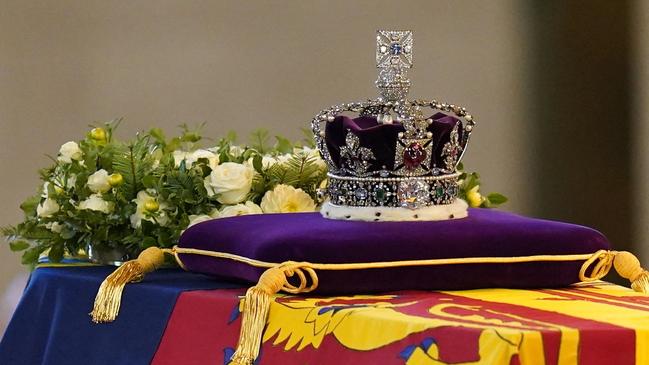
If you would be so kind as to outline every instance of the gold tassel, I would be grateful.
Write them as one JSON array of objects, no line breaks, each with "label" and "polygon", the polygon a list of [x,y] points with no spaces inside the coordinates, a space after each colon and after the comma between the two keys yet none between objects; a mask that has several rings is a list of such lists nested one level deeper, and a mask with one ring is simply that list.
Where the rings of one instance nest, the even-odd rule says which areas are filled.
[{"label": "gold tassel", "polygon": [[90,314],[94,323],[102,323],[111,322],[115,320],[119,312],[122,294],[124,288],[127,283],[140,281],[145,274],[153,271],[161,266],[164,262],[164,251],[156,247],[150,247],[141,252],[136,260],[128,261],[118,268],[103,281],[98,291],[94,304],[94,308]]},{"label": "gold tassel", "polygon": [[[263,332],[266,325],[273,296],[282,290],[292,293],[302,293],[314,290],[319,284],[314,270],[296,263],[287,263],[267,269],[261,276],[257,284],[247,290],[244,300],[242,314],[242,324],[237,348],[228,365],[252,365],[259,354]],[[287,278],[292,276],[296,273],[300,281],[300,285],[296,287],[288,283]],[[306,271],[312,284],[307,287],[307,279],[304,273]]]},{"label": "gold tassel", "polygon": [[638,292],[649,294],[649,272],[641,267],[640,263],[636,256],[629,252],[625,251],[621,251],[616,253],[614,260],[614,266],[619,275],[630,280],[632,289]]}]

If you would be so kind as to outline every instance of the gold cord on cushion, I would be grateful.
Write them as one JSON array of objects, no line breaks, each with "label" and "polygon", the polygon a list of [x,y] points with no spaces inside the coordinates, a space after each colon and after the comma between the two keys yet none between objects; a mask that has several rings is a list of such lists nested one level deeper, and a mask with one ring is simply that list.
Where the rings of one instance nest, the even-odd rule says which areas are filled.
[{"label": "gold cord on cushion", "polygon": [[99,288],[91,315],[93,322],[98,323],[113,322],[118,315],[120,307],[122,292],[127,283],[132,282],[140,281],[146,273],[153,271],[164,263],[164,256],[165,250],[155,247],[151,247],[146,249],[140,254],[136,260],[129,261],[123,264],[104,280]]},{"label": "gold cord on cushion", "polygon": [[[512,257],[473,257],[461,258],[427,259],[394,261],[351,263],[338,263],[334,264],[305,262],[301,263],[313,269],[320,270],[343,270],[366,269],[421,266],[447,265],[458,264],[506,263],[514,263],[535,262],[542,261],[546,262],[555,261],[580,261],[587,260],[597,253],[588,253],[586,254],[544,255],[516,256]],[[179,265],[184,266],[178,254],[191,254],[231,260],[244,263],[254,267],[270,268],[280,265],[281,263],[268,262],[249,258],[231,253],[188,248],[182,248],[175,246],[172,251]]]}]

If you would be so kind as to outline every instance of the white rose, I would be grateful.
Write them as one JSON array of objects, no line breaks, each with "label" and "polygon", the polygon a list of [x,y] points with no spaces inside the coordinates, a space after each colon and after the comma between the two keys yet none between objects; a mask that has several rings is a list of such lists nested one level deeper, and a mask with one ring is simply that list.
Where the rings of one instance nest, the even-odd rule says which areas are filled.
[{"label": "white rose", "polygon": [[47,198],[41,203],[37,206],[37,215],[44,218],[52,216],[55,213],[59,211],[60,207],[58,203],[53,199],[49,198]]},{"label": "white rose", "polygon": [[178,167],[184,159],[186,168],[191,168],[195,162],[196,162],[200,159],[207,159],[210,168],[213,169],[219,164],[219,156],[215,153],[211,151],[203,149],[201,149],[191,152],[180,151],[178,150],[173,152],[174,162],[175,166]]},{"label": "white rose", "polygon": [[[137,198],[133,200],[136,204],[136,212],[130,216],[131,225],[133,228],[137,228],[141,227],[141,221],[146,220],[164,226],[168,223],[169,219],[165,211],[168,206],[165,202],[155,201],[157,200],[146,191],[143,190],[137,193]],[[145,205],[149,202],[158,202],[158,210],[155,212],[148,212]]]},{"label": "white rose", "polygon": [[188,228],[196,224],[219,217],[220,213],[217,209],[213,209],[209,214],[195,215],[190,215],[188,216],[189,220],[189,223]]},{"label": "white rose", "polygon": [[238,146],[231,146],[229,150],[229,154],[235,157],[240,157],[243,153],[246,150],[242,147]]},{"label": "white rose", "polygon": [[81,160],[83,154],[76,142],[71,141],[62,145],[59,151],[58,161],[66,163],[70,163],[74,160]]},{"label": "white rose", "polygon": [[213,219],[213,218],[208,215],[189,215],[189,224],[187,228],[188,228],[199,223]]},{"label": "white rose", "polygon": [[310,212],[315,210],[315,203],[311,197],[301,189],[297,189],[291,186],[281,184],[283,185],[278,185],[271,191],[266,192],[261,202],[260,206],[264,213],[280,213],[303,212]]},{"label": "white rose", "polygon": [[219,156],[211,151],[200,149],[193,152],[187,156],[186,162],[188,167],[190,167],[201,158],[208,160],[210,169],[214,169],[219,163]]},{"label": "white rose", "polygon": [[254,171],[251,167],[245,164],[227,162],[217,166],[205,179],[204,183],[209,196],[217,195],[217,200],[223,204],[236,204],[244,201],[251,188]]},{"label": "white rose", "polygon": [[227,206],[223,208],[220,212],[219,218],[221,218],[237,216],[253,214],[263,214],[262,209],[255,203],[250,201],[246,201],[245,204],[240,204]]},{"label": "white rose", "polygon": [[103,193],[109,191],[111,188],[108,177],[109,176],[106,170],[100,169],[88,177],[87,184],[90,190],[96,193]]},{"label": "white rose", "polygon": [[109,202],[103,199],[100,194],[93,194],[85,200],[80,202],[78,208],[80,210],[87,210],[98,211],[106,214],[111,213],[114,209],[114,202]]},{"label": "white rose", "polygon": [[51,222],[46,224],[46,228],[50,229],[52,232],[57,233],[61,233],[61,232],[64,227],[65,226],[57,222]]}]

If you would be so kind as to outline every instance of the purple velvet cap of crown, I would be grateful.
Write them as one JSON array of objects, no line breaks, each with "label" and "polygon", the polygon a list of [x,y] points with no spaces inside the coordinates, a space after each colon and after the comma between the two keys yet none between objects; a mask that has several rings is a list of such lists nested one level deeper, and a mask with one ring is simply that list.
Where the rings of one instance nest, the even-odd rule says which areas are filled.
[{"label": "purple velvet cap of crown", "polygon": [[[184,232],[178,246],[230,253],[269,262],[304,261],[319,263],[344,263],[475,257],[499,257],[572,254],[586,254],[609,248],[608,240],[599,232],[583,226],[531,218],[495,210],[483,209],[470,209],[468,218],[445,221],[413,222],[378,222],[346,221],[325,219],[318,213],[266,214],[217,219],[197,224]],[[413,289],[450,290],[495,287],[518,288],[562,287],[579,281],[579,270],[584,261],[540,262],[501,264],[471,264],[336,271],[318,271],[319,282],[318,293],[336,294],[376,292]],[[264,269],[233,261],[197,255],[180,254],[180,258],[188,270],[246,282],[256,282]]]},{"label": "purple velvet cap of crown", "polygon": [[[345,137],[349,131],[359,137],[360,145],[371,149],[376,159],[370,167],[370,171],[382,170],[384,165],[389,170],[393,170],[397,141],[399,132],[405,132],[404,126],[397,122],[390,124],[379,124],[375,117],[364,116],[353,118],[346,116],[337,116],[333,121],[326,124],[325,131],[325,142],[333,162],[340,168],[340,148],[345,145]],[[460,120],[456,118],[440,112],[430,117],[434,122],[426,129],[433,133],[433,164],[442,165],[441,155],[444,144],[449,141],[451,131]],[[463,131],[460,127],[459,131],[461,140]]]}]

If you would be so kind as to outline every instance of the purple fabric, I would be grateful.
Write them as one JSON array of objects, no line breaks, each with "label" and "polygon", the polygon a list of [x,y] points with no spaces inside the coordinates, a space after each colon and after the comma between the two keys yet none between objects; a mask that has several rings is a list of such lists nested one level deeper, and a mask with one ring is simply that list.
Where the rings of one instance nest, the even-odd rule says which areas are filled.
[{"label": "purple fabric", "polygon": [[[392,124],[378,124],[376,118],[364,116],[352,119],[346,116],[338,116],[333,121],[326,124],[325,133],[325,142],[335,164],[340,168],[340,148],[345,145],[345,137],[348,130],[359,137],[360,145],[371,149],[376,159],[374,164],[370,166],[370,171],[381,170],[384,164],[391,171],[394,167],[394,161],[398,133],[405,130],[402,125],[396,122]],[[427,129],[433,133],[433,164],[441,165],[441,155],[444,144],[449,141],[451,131],[459,120],[455,117],[439,112],[430,117],[434,122]],[[463,129],[459,129],[459,136],[461,141]]]},{"label": "purple fabric", "polygon": [[[529,218],[501,211],[485,209],[470,209],[469,216],[463,219],[432,222],[366,222],[323,219],[319,213],[274,214],[252,215],[212,220],[192,226],[181,236],[179,246],[230,253],[270,262],[303,261],[322,263],[342,263],[495,256],[501,257],[549,254],[584,254],[610,248],[607,239],[600,233],[590,228],[565,223]],[[328,294],[363,293],[412,289],[450,290],[495,287],[517,288],[562,287],[579,281],[578,273],[583,261],[575,262],[543,262],[504,264],[473,264],[338,271],[317,271],[320,281],[317,293]],[[232,261],[196,255],[179,255],[189,270],[242,281],[256,282],[263,270]]]}]

